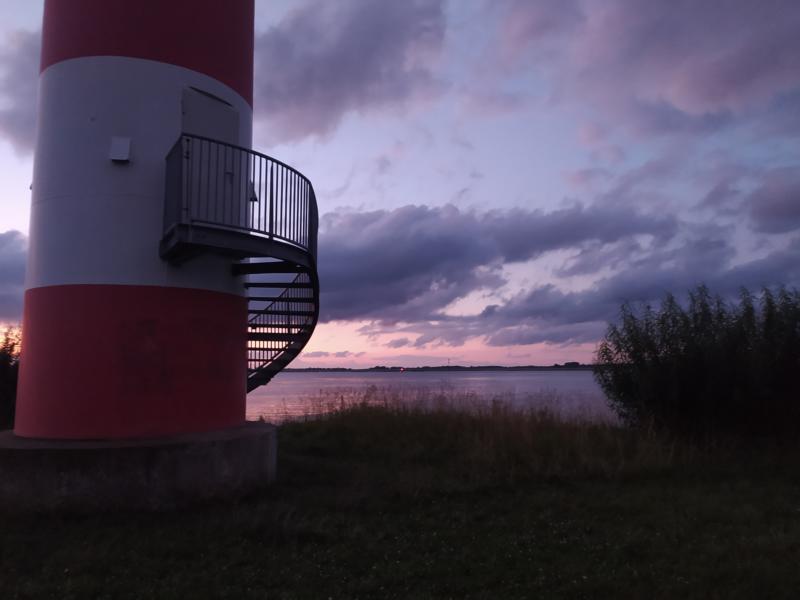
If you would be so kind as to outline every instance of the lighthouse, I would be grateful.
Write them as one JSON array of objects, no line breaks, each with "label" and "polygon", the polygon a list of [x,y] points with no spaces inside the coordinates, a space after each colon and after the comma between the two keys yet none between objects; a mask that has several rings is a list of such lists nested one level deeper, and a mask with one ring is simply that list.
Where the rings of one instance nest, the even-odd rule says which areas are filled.
[{"label": "lighthouse", "polygon": [[316,271],[317,206],[313,188],[307,178],[281,161],[252,150],[254,0],[45,0],[37,130],[23,327],[24,344],[14,434],[19,438],[59,440],[140,440],[228,430],[244,424],[246,392],[266,383],[302,350],[317,322],[319,289]]}]

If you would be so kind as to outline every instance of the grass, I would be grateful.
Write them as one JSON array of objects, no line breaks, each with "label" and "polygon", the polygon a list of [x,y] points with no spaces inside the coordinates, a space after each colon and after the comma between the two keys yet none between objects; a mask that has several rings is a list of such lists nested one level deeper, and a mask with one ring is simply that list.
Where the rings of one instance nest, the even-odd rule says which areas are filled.
[{"label": "grass", "polygon": [[795,598],[800,585],[800,480],[797,447],[762,447],[742,449],[731,443],[697,445],[590,421],[563,421],[548,412],[515,410],[496,402],[466,412],[455,407],[459,399],[451,397],[422,406],[373,401],[349,405],[321,419],[285,423],[280,429],[279,484],[234,505],[214,504],[167,514],[119,514],[80,516],[36,515],[4,518],[0,538],[0,595],[4,598],[594,598]]}]

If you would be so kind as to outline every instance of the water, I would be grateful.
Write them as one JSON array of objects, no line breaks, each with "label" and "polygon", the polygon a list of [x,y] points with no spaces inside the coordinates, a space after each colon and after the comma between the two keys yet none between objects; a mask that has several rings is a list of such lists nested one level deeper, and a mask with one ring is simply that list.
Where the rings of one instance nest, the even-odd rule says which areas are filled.
[{"label": "water", "polygon": [[614,421],[614,415],[607,406],[604,395],[589,371],[496,371],[474,372],[284,372],[277,375],[271,382],[248,395],[247,414],[250,419],[262,418],[271,422],[325,413],[346,403],[362,399],[372,390],[377,398],[396,397],[402,402],[413,402],[443,395],[455,403],[474,404],[499,400],[514,406],[544,408],[567,417],[578,416],[599,420]]}]

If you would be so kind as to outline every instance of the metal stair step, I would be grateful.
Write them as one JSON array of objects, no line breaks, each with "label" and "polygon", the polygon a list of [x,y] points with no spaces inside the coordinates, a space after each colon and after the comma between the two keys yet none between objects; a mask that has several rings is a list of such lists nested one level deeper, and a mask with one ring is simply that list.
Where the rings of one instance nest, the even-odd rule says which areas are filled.
[{"label": "metal stair step", "polygon": [[273,328],[280,329],[285,329],[289,328],[296,329],[302,329],[308,326],[305,324],[281,323],[260,324],[255,323],[248,323],[248,330]]},{"label": "metal stair step", "polygon": [[267,324],[256,324],[252,323],[247,326],[248,331],[252,331],[274,329],[278,329],[282,330],[289,329],[293,329],[300,333],[309,329],[309,323],[295,324],[289,323]]},{"label": "metal stair step", "polygon": [[279,262],[265,262],[237,263],[233,264],[232,268],[234,275],[285,273],[308,273],[309,269],[303,266],[287,262],[277,261]]},{"label": "metal stair step", "polygon": [[[299,334],[275,333],[248,332],[247,337],[247,341],[277,341],[292,342],[297,338]],[[248,347],[248,350],[261,350],[258,348],[254,348]]]},{"label": "metal stair step", "polygon": [[266,310],[254,311],[250,314],[255,315],[272,315],[295,316],[314,316],[315,313],[312,311],[298,311],[286,310],[268,309],[264,309]]},{"label": "metal stair step", "polygon": [[303,289],[310,289],[314,286],[310,282],[306,283],[296,282],[280,283],[282,282],[244,282],[244,288],[276,288],[280,289],[284,288]]},{"label": "metal stair step", "polygon": [[248,375],[256,375],[272,370],[281,370],[285,366],[289,364],[296,356],[290,356],[292,357],[279,358],[269,362],[265,365],[259,368],[255,369],[247,369]]},{"label": "metal stair step", "polygon": [[249,296],[246,298],[250,301],[265,302],[288,302],[297,303],[312,304],[315,302],[313,298],[303,299],[284,298],[280,296]]},{"label": "metal stair step", "polygon": [[294,355],[281,357],[274,360],[257,369],[248,369],[248,374],[252,377],[257,377],[261,374],[275,373],[280,371],[294,359],[298,354],[292,354]]},{"label": "metal stair step", "polygon": [[[303,349],[305,342],[304,336],[300,336],[288,342],[285,346],[274,348],[268,348],[248,346],[248,351],[258,352],[262,352],[266,351],[271,352],[276,352],[279,354],[269,360],[271,361],[276,359],[277,357],[286,353],[298,353]],[[254,359],[248,358],[248,361],[258,360],[260,359]],[[251,339],[247,341],[260,341]],[[280,335],[287,335],[285,334],[277,334]]]}]

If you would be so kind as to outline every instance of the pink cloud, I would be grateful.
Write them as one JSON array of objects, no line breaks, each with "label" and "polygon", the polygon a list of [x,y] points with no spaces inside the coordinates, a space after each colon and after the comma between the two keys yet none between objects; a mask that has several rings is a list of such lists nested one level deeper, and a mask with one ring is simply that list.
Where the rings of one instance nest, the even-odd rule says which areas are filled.
[{"label": "pink cloud", "polygon": [[578,2],[510,2],[498,28],[503,38],[495,52],[499,65],[514,60],[528,68],[534,65],[549,72],[556,83],[555,97],[560,101],[573,99],[588,104],[607,116],[627,118],[636,129],[647,131],[699,130],[720,127],[737,116],[766,110],[783,96],[800,88],[800,4],[792,0],[753,1],[749,0],[664,1],[656,0],[582,0]]},{"label": "pink cloud", "polygon": [[753,2],[749,0],[709,0],[701,3],[685,1],[669,2],[630,0],[591,0],[585,3],[587,17],[581,34],[574,42],[571,59],[582,77],[593,81],[591,85],[612,87],[623,83],[641,99],[654,103],[665,102],[684,112],[695,115],[728,110],[736,112],[760,105],[782,92],[788,91],[800,85],[800,35],[800,6],[792,1]]}]

